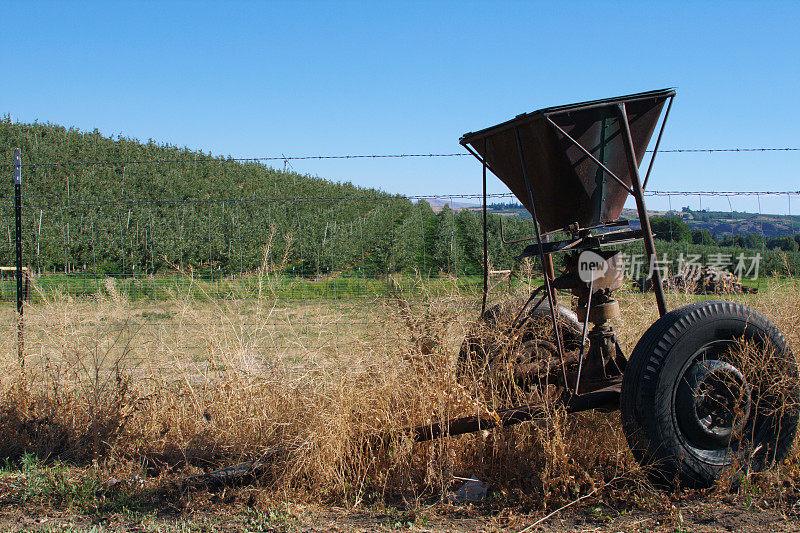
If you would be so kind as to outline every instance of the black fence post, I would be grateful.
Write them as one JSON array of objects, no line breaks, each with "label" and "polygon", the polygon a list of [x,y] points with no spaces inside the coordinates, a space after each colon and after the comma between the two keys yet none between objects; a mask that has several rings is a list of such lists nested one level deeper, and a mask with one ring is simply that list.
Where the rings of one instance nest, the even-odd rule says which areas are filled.
[{"label": "black fence post", "polygon": [[18,343],[18,358],[21,366],[25,364],[23,356],[24,348],[23,325],[23,302],[24,296],[23,292],[22,251],[21,212],[21,156],[19,148],[14,148],[14,181],[15,233],[16,279],[17,311],[18,317],[17,321]]}]

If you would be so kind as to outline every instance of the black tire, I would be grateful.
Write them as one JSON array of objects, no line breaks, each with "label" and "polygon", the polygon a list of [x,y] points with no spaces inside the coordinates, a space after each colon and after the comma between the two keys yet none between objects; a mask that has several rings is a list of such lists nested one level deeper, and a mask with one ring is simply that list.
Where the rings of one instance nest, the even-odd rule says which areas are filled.
[{"label": "black tire", "polygon": [[[797,431],[800,394],[797,362],[779,330],[763,315],[743,305],[721,301],[707,301],[693,304],[671,311],[654,323],[637,343],[624,373],[621,396],[621,413],[623,430],[634,456],[657,483],[695,488],[709,487],[726,473],[735,474],[745,471],[759,471],[784,458],[792,445]],[[735,483],[741,477],[733,474],[730,479]]]},{"label": "black tire", "polygon": [[[525,299],[511,299],[492,306],[484,312],[467,335],[460,349],[458,360],[458,375],[463,384],[485,388],[490,387],[489,381],[508,381],[508,376],[487,375],[492,372],[497,373],[499,365],[494,364],[500,358],[512,356],[526,344],[536,339],[544,345],[551,346],[545,351],[557,353],[552,326],[552,320],[549,301],[545,299],[536,305],[539,300],[530,303],[524,318],[516,329],[512,329],[511,324],[525,303]],[[582,327],[573,311],[559,304],[557,308],[557,316],[562,337],[562,344],[565,351],[575,350],[580,347]]]}]

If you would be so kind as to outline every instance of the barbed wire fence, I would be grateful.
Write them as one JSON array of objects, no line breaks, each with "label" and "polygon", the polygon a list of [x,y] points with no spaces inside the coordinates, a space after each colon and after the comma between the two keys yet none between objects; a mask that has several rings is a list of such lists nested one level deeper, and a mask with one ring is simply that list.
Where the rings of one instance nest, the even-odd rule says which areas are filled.
[{"label": "barbed wire fence", "polygon": [[[311,159],[417,158],[461,157],[469,154],[451,154],[378,154],[243,158],[188,158],[141,160],[75,161],[24,160],[21,164],[21,261],[36,283],[28,298],[34,303],[64,297],[88,303],[119,295],[131,302],[134,316],[128,317],[140,334],[163,340],[177,324],[180,306],[211,301],[240,302],[241,326],[273,329],[264,349],[280,352],[298,347],[320,349],[344,344],[341,328],[370,328],[374,301],[390,301],[421,278],[478,292],[482,264],[480,213],[481,194],[395,195],[340,185],[335,196],[323,180],[297,179],[290,162]],[[711,198],[727,200],[733,220],[739,197],[786,197],[789,217],[779,224],[754,214],[746,227],[761,237],[761,252],[766,256],[769,235],[800,235],[800,217],[796,213],[800,191],[646,191],[646,196],[666,198],[670,207],[696,201],[701,206]],[[0,252],[0,300],[16,301],[16,240],[12,195],[2,195],[0,227],[6,232]],[[502,244],[498,217],[492,217],[489,229],[491,266],[498,271],[510,270],[525,244]],[[265,296],[259,278],[266,271],[273,275],[269,296],[282,303],[280,312],[258,324],[250,317],[255,301]],[[708,251],[689,242],[676,242],[670,226],[664,247],[670,258],[699,250],[707,262]],[[511,193],[487,194],[487,203],[500,204],[492,211],[527,215]],[[232,306],[224,305],[198,312],[180,325],[204,326],[224,320],[217,313]],[[531,236],[530,220],[504,216],[507,239]],[[666,149],[667,153],[800,151],[796,148]],[[8,329],[18,325],[12,312],[1,323]],[[283,162],[283,173],[265,166],[271,162]],[[2,175],[11,176],[14,165],[0,165]],[[792,266],[800,271],[800,259],[791,256]],[[733,262],[737,243],[729,253]],[[187,179],[194,189],[185,190]]]}]

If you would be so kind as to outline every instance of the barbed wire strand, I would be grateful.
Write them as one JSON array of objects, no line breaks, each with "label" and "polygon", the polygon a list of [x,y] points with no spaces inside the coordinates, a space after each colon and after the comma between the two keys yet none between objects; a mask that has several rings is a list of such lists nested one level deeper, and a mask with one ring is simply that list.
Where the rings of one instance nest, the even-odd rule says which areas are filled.
[{"label": "barbed wire strand", "polygon": [[[445,158],[471,156],[471,154],[460,152],[456,153],[411,153],[389,154],[346,154],[324,155],[281,156],[247,157],[236,158],[225,156],[218,156],[208,155],[207,160],[227,162],[254,163],[262,162],[279,161],[284,163],[284,171],[292,168],[288,161],[317,160],[357,159],[412,158]],[[181,163],[196,163],[196,156],[190,159],[121,160],[87,161],[40,161],[23,163],[22,167],[39,166],[80,166],[103,165],[154,164]],[[738,147],[736,148],[687,148],[661,149],[658,153],[737,153],[760,152],[800,152],[800,147]],[[9,168],[14,165],[8,163],[2,163],[0,168]],[[653,153],[652,149],[646,152]]]},{"label": "barbed wire strand", "polygon": [[[237,197],[228,197],[212,199],[145,199],[128,196],[118,200],[94,200],[83,197],[48,195],[23,195],[26,199],[42,201],[22,207],[40,209],[61,206],[64,201],[73,206],[82,205],[98,206],[103,205],[173,205],[232,203],[236,204],[274,202],[352,201],[378,201],[392,199],[406,199],[411,201],[426,200],[448,200],[452,208],[454,199],[465,200],[478,200],[483,198],[481,193],[414,195],[397,195],[388,193],[384,196],[311,196]],[[668,190],[643,191],[645,196],[655,197],[686,196],[726,197],[749,196],[800,196],[800,190],[794,191],[690,191]],[[517,198],[512,192],[505,193],[487,193],[487,199]],[[8,199],[7,195],[0,195],[0,199]]]}]

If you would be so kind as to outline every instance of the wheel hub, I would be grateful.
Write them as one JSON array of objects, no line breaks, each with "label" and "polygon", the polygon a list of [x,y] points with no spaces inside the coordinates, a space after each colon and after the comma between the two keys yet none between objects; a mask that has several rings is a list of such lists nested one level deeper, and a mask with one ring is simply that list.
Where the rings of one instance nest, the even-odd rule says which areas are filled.
[{"label": "wheel hub", "polygon": [[731,441],[740,437],[749,418],[751,407],[751,389],[739,369],[727,362],[714,359],[696,360],[686,371],[680,383],[676,397],[677,417],[685,436],[697,444],[709,447],[728,446]]}]

